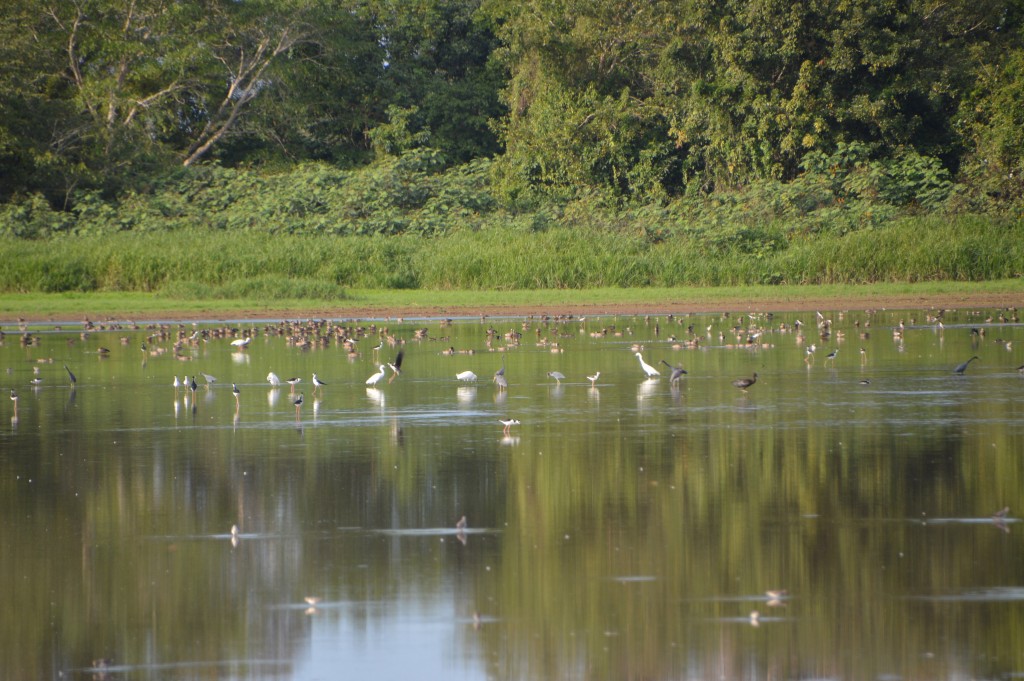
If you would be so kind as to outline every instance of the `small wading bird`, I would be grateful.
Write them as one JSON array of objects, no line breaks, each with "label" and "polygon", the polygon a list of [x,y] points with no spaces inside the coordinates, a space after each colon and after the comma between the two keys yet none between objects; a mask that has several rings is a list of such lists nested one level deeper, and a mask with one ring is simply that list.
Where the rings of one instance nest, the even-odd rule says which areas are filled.
[{"label": "small wading bird", "polygon": [[399,351],[395,358],[394,362],[386,365],[391,369],[393,373],[392,379],[401,373],[401,367],[404,355],[404,351]]},{"label": "small wading bird", "polygon": [[13,387],[10,391],[10,399],[12,400],[14,407],[14,417],[16,418],[18,414],[18,394]]},{"label": "small wading bird", "polygon": [[560,385],[560,381],[565,378],[564,374],[556,371],[550,371],[552,372],[547,372],[547,376],[556,380],[556,383]]},{"label": "small wading bird", "polygon": [[236,401],[236,409],[239,405],[239,398],[240,392],[236,384],[232,382],[232,393]]},{"label": "small wading bird", "polygon": [[954,373],[959,375],[963,375],[971,362],[980,358],[977,356],[972,356],[971,358],[964,362],[960,364],[954,369]]},{"label": "small wading bird", "polygon": [[302,393],[300,393],[293,403],[295,407],[296,413],[296,418],[299,418],[300,409],[304,401],[304,397]]},{"label": "small wading bird", "polygon": [[195,376],[193,375],[189,384],[189,388],[192,394],[193,399],[194,401],[195,393],[198,389],[198,385],[195,379]]},{"label": "small wading bird", "polygon": [[644,361],[641,353],[636,351],[635,355],[638,359],[640,363],[641,367],[645,374],[648,378],[652,378],[656,376],[660,376],[660,372],[655,368]]},{"label": "small wading bird", "polygon": [[379,381],[383,379],[386,374],[386,369],[385,365],[379,365],[379,369],[378,372],[370,376],[365,382],[365,384],[371,386],[375,386]]},{"label": "small wading bird", "polygon": [[682,376],[687,374],[688,372],[681,367],[677,367],[670,364],[666,360],[661,360],[661,362],[671,369],[670,383],[676,383],[680,380]]},{"label": "small wading bird", "polygon": [[285,380],[290,386],[290,392],[294,395],[295,387],[296,385],[301,382],[301,378],[297,377],[293,377]]},{"label": "small wading bird", "polygon": [[751,378],[741,378],[733,381],[732,384],[734,386],[745,392],[754,384],[755,384],[758,378],[758,374],[754,372]]},{"label": "small wading bird", "polygon": [[77,379],[74,373],[73,374],[65,363],[63,366],[68,375],[70,383],[73,388],[77,383]]},{"label": "small wading bird", "polygon": [[832,360],[834,366],[834,361],[838,352],[838,348],[837,348],[833,350],[826,356],[825,362],[827,363]]},{"label": "small wading bird", "polygon": [[477,380],[477,375],[473,372],[467,370],[456,374],[456,378],[461,381],[470,382]]},{"label": "small wading bird", "polygon": [[596,382],[599,378],[601,373],[602,372],[598,371],[593,375],[591,376],[587,376],[587,379],[591,381],[592,387],[595,387]]},{"label": "small wading bird", "polygon": [[504,428],[503,432],[506,436],[510,434],[510,428],[514,425],[520,425],[521,422],[517,419],[511,418],[513,419],[500,419],[499,422],[503,424]]},{"label": "small wading bird", "polygon": [[328,384],[319,379],[317,374],[313,372],[312,378],[312,382],[314,386],[314,391],[313,389],[314,394],[324,386]]},{"label": "small wading bird", "polygon": [[209,390],[213,384],[217,382],[217,378],[211,375],[200,372],[203,375],[206,382],[206,388]]}]

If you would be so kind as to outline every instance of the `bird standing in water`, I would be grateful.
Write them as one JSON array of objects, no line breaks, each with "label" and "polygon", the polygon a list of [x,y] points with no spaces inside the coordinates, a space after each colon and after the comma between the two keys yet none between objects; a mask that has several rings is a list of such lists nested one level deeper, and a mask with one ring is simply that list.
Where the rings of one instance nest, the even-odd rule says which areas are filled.
[{"label": "bird standing in water", "polygon": [[755,371],[751,378],[741,378],[733,381],[732,385],[747,393],[748,388],[757,382],[758,375]]},{"label": "bird standing in water", "polygon": [[980,358],[977,356],[972,356],[971,358],[964,362],[960,364],[954,369],[954,373],[959,375],[963,375],[971,362]]},{"label": "bird standing in water", "polygon": [[669,367],[672,371],[670,378],[670,383],[678,383],[682,376],[687,374],[688,372],[681,367],[677,367],[670,364],[666,360],[661,360],[662,363]]},{"label": "bird standing in water", "polygon": [[658,376],[660,376],[660,372],[655,368],[644,361],[641,353],[636,351],[635,355],[638,359],[640,363],[641,367],[645,374],[648,378],[652,378]]}]

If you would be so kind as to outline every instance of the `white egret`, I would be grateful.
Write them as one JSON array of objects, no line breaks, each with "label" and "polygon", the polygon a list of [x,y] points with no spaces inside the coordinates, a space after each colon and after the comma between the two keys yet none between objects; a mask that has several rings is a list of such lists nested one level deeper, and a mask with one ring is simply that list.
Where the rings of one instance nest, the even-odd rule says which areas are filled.
[{"label": "white egret", "polygon": [[383,365],[379,365],[379,371],[368,378],[365,382],[366,385],[372,386],[376,386],[377,383],[383,379],[386,374],[386,366],[382,364]]},{"label": "white egret", "polygon": [[266,378],[270,385],[274,387],[278,387],[281,383],[281,379],[273,372],[269,372]]},{"label": "white egret", "polygon": [[477,375],[473,372],[467,370],[456,374],[456,378],[461,381],[471,382],[477,380]]},{"label": "white egret", "polygon": [[645,373],[648,378],[652,378],[656,376],[660,376],[660,372],[655,368],[644,361],[641,352],[636,352],[635,354],[639,361],[642,369]]}]

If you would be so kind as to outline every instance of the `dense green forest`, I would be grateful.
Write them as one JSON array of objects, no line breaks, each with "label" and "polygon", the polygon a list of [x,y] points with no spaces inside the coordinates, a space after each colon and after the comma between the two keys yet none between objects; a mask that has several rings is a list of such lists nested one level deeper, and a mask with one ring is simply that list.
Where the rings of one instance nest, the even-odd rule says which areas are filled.
[{"label": "dense green forest", "polygon": [[485,229],[613,231],[654,244],[685,238],[750,254],[778,252],[807,235],[842,235],[927,215],[984,215],[1019,235],[1024,206],[1024,4],[1017,0],[586,0],[203,0],[6,0],[0,16],[0,237],[33,238],[189,229],[321,236],[442,235]]}]

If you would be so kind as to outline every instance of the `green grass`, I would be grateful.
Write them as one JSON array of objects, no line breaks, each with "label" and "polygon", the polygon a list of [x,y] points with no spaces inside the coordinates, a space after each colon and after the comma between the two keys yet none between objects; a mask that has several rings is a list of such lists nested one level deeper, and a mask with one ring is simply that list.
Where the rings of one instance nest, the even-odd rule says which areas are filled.
[{"label": "green grass", "polygon": [[501,291],[350,290],[346,299],[333,301],[303,298],[273,300],[244,298],[224,299],[179,299],[151,293],[120,293],[0,294],[0,318],[44,320],[77,321],[82,318],[153,319],[197,318],[218,319],[250,317],[291,318],[328,316],[332,317],[406,315],[470,315],[506,311],[510,314],[528,312],[595,314],[602,312],[639,311],[683,312],[698,309],[745,310],[782,310],[805,309],[807,305],[820,305],[842,309],[868,305],[877,306],[883,301],[907,307],[960,304],[964,301],[998,298],[1011,301],[1024,299],[1024,283],[1020,279],[977,283],[939,282],[857,285],[755,286],[700,288],[652,288],[640,289],[598,288],[567,291],[560,289]]}]

